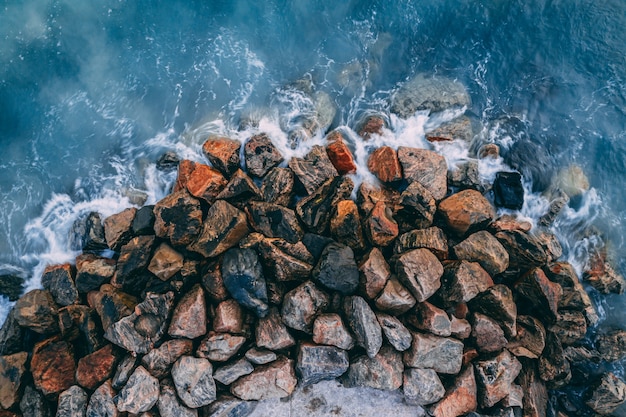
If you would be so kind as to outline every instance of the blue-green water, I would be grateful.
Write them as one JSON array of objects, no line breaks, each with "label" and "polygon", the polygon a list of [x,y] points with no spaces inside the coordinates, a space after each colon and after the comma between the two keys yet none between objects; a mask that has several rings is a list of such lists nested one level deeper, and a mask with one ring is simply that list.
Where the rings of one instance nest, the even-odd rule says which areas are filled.
[{"label": "blue-green water", "polygon": [[[162,198],[173,178],[154,169],[155,158],[170,148],[189,158],[200,158],[199,148],[207,131],[236,129],[243,115],[269,107],[291,117],[303,107],[285,103],[284,86],[305,76],[312,80],[317,90],[326,92],[339,109],[331,125],[353,127],[360,114],[371,108],[388,113],[388,98],[401,83],[421,72],[454,78],[466,85],[473,102],[467,113],[484,126],[483,136],[500,143],[526,141],[540,145],[541,153],[527,156],[538,192],[558,168],[574,163],[583,168],[591,187],[557,223],[568,257],[583,262],[586,243],[578,233],[591,223],[603,232],[618,270],[626,273],[626,201],[622,181],[626,174],[626,2],[619,0],[512,0],[342,1],[162,1],[8,1],[0,5],[0,265],[3,271],[18,270],[31,277],[30,285],[35,287],[44,264],[71,260],[75,253],[68,249],[67,234],[74,219],[94,209],[106,216],[130,205],[127,190],[146,191],[149,203]],[[615,295],[599,305],[607,324],[624,326],[624,301]],[[1,302],[0,322],[9,303]]]}]

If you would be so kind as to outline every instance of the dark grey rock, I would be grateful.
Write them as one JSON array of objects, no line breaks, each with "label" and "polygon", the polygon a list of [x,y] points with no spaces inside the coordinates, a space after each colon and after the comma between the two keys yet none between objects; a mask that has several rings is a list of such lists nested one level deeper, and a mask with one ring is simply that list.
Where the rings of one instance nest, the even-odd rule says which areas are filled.
[{"label": "dark grey rock", "polygon": [[604,360],[611,361],[616,361],[621,360],[626,357],[626,331],[622,330],[613,330],[606,333],[600,334],[596,337],[596,348]]},{"label": "dark grey rock", "polygon": [[269,363],[277,359],[277,354],[269,350],[261,350],[256,348],[252,348],[245,353],[245,358],[255,365],[261,365]]},{"label": "dark grey rock", "polygon": [[7,317],[0,330],[0,355],[9,355],[23,350],[24,340],[24,334],[25,330],[19,325],[15,317],[16,309],[12,308]]},{"label": "dark grey rock", "polygon": [[311,281],[307,281],[289,292],[284,296],[281,314],[284,322],[287,326],[300,331],[311,333],[314,319],[319,314],[325,310],[329,303],[329,296],[322,291]]},{"label": "dark grey rock", "polygon": [[154,234],[154,224],[155,222],[154,205],[146,205],[137,210],[131,226],[134,236],[143,235],[150,235]]},{"label": "dark grey rock", "polygon": [[257,405],[257,401],[245,401],[229,396],[225,396],[219,398],[214,402],[208,406],[208,413],[205,417],[246,417],[254,411]]},{"label": "dark grey rock", "polygon": [[293,172],[288,168],[273,168],[264,178],[260,190],[264,200],[269,203],[279,204],[284,206],[288,206],[293,196],[294,178]]},{"label": "dark grey rock", "polygon": [[262,177],[266,175],[268,171],[281,163],[284,159],[280,152],[273,144],[270,138],[265,133],[261,133],[250,138],[246,143],[244,147],[244,154],[247,171],[252,175],[258,177]]},{"label": "dark grey rock", "polygon": [[242,249],[234,248],[227,251],[222,258],[222,266],[221,268],[224,284],[232,296],[241,305],[252,310],[260,317],[266,317],[268,310],[268,302],[266,284],[262,268],[258,256],[255,251],[248,249]]},{"label": "dark grey rock", "polygon": [[435,371],[431,369],[406,368],[404,372],[403,385],[404,396],[407,403],[414,405],[427,405],[435,403],[444,397],[445,389]]},{"label": "dark grey rock", "polygon": [[160,417],[197,417],[198,413],[196,409],[191,409],[180,403],[176,393],[176,389],[172,380],[168,378],[165,379],[160,382],[160,392],[157,404]]},{"label": "dark grey rock", "polygon": [[358,296],[345,297],[344,304],[344,313],[353,332],[356,338],[357,344],[365,349],[368,356],[372,359],[378,352],[382,345],[382,329],[378,322],[376,315],[364,299]]},{"label": "dark grey rock", "polygon": [[87,407],[88,395],[83,389],[76,385],[74,385],[59,395],[57,412],[56,413],[56,417],[85,417]]},{"label": "dark grey rock", "polygon": [[97,256],[90,254],[83,254],[76,257],[76,264],[77,272],[75,282],[76,287],[79,292],[84,294],[97,289],[103,284],[111,280],[116,270],[116,260]]},{"label": "dark grey rock", "polygon": [[316,144],[304,158],[291,158],[288,165],[294,173],[308,194],[312,194],[321,184],[330,179],[339,175],[337,171],[331,162],[324,147]]},{"label": "dark grey rock", "polygon": [[136,368],[138,364],[138,358],[134,356],[129,354],[124,357],[118,364],[115,372],[110,382],[112,388],[119,390],[125,385],[132,374]]},{"label": "dark grey rock", "polygon": [[19,408],[23,416],[36,417],[51,417],[52,415],[47,402],[43,394],[31,385],[26,385],[19,404]]},{"label": "dark grey rock", "polygon": [[253,228],[267,237],[281,238],[291,243],[296,243],[302,239],[304,233],[293,210],[277,204],[262,202],[250,202],[249,207],[250,221]]},{"label": "dark grey rock", "polygon": [[534,266],[539,267],[544,266],[549,260],[546,252],[542,246],[542,242],[536,237],[530,234],[518,230],[504,231],[498,232],[495,236],[509,254],[509,268],[518,268],[522,270],[527,270]]},{"label": "dark grey rock", "polygon": [[539,359],[538,366],[539,374],[542,380],[546,382],[546,386],[550,389],[558,389],[568,384],[572,377],[571,369],[569,361],[565,358],[564,351],[560,341],[556,335],[551,332],[547,332],[546,337],[546,345]]},{"label": "dark grey rock", "polygon": [[600,381],[590,392],[590,394],[586,404],[598,414],[609,415],[615,411],[620,406],[626,402],[626,384],[611,372],[610,372],[603,375]]},{"label": "dark grey rock", "polygon": [[79,294],[74,282],[75,271],[74,267],[68,264],[62,265],[47,266],[41,278],[42,287],[50,292],[56,303],[62,306],[66,306],[76,303],[78,300]]},{"label": "dark grey rock", "polygon": [[166,151],[159,157],[156,163],[157,169],[167,172],[175,170],[180,162],[180,158],[176,154],[174,151]]},{"label": "dark grey rock", "polygon": [[354,185],[353,181],[348,177],[340,176],[326,181],[316,190],[311,194],[298,202],[295,209],[296,213],[302,222],[310,232],[320,234],[325,234],[329,226],[332,213],[338,202],[350,198]]},{"label": "dark grey rock", "polygon": [[226,365],[215,370],[213,375],[213,379],[225,385],[229,385],[236,381],[239,377],[250,374],[254,369],[252,365],[247,359],[241,359],[231,364]]},{"label": "dark grey rock", "polygon": [[495,207],[502,207],[515,210],[521,210],[524,202],[524,189],[521,180],[521,174],[514,172],[498,172],[493,184],[494,200]]},{"label": "dark grey rock", "polygon": [[412,336],[409,330],[396,317],[382,313],[378,313],[377,316],[378,321],[387,340],[397,351],[402,352],[406,350],[410,347],[412,340]]},{"label": "dark grey rock", "polygon": [[353,294],[356,290],[359,284],[359,271],[354,258],[354,253],[350,247],[337,243],[331,243],[324,248],[319,261],[312,273],[315,280],[319,282],[327,288],[338,291],[345,295]]},{"label": "dark grey rock", "polygon": [[108,248],[105,237],[104,229],[101,218],[99,213],[95,212],[90,212],[87,216],[77,219],[73,224],[69,234],[69,243],[70,249],[78,251],[79,250],[86,252],[96,252],[104,250]]},{"label": "dark grey rock", "polygon": [[150,276],[144,272],[150,261],[155,241],[155,236],[139,236],[132,239],[126,244],[121,247],[115,274],[111,282],[118,288],[122,288],[123,291],[138,295],[144,288]]},{"label": "dark grey rock", "polygon": [[17,275],[11,274],[6,274],[4,275],[0,275],[0,295],[7,297],[11,301],[16,301],[20,296],[24,288],[24,278]]},{"label": "dark grey rock", "polygon": [[111,386],[110,380],[107,380],[93,392],[89,400],[86,413],[86,417],[119,417],[119,412],[113,399],[116,395]]},{"label": "dark grey rock", "polygon": [[296,372],[300,375],[300,380],[303,385],[308,385],[316,383],[322,380],[333,379],[342,375],[349,369],[349,363],[348,354],[346,351],[333,346],[316,345],[309,343],[303,343],[299,345],[296,367]]},{"label": "dark grey rock", "polygon": [[28,292],[17,300],[14,308],[16,321],[22,327],[28,328],[40,334],[51,334],[59,331],[58,314],[58,310],[52,296],[49,291],[36,289]]},{"label": "dark grey rock", "polygon": [[157,403],[159,396],[159,383],[158,379],[154,377],[144,368],[140,366],[135,369],[124,388],[119,393],[117,397],[117,407],[120,412],[126,411],[134,414],[138,414],[149,410]]}]

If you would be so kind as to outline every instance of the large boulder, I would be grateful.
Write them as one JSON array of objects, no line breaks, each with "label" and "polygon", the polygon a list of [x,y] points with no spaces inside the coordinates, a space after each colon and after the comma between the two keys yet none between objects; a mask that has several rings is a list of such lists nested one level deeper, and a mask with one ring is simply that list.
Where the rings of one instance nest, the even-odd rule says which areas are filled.
[{"label": "large boulder", "polygon": [[76,259],[76,272],[75,285],[79,293],[86,293],[93,290],[97,290],[102,284],[111,280],[116,270],[116,260],[97,256],[90,254],[81,254]]},{"label": "large boulder", "polygon": [[261,192],[252,179],[243,171],[239,169],[232,175],[228,183],[217,196],[216,198],[228,201],[230,203],[238,207],[242,207],[250,201],[262,200]]},{"label": "large boulder", "polygon": [[490,233],[486,231],[480,231],[473,234],[452,248],[457,259],[473,262],[477,262],[492,276],[498,275],[506,270],[509,265],[509,256],[505,249],[495,237]]},{"label": "large boulder", "polygon": [[317,345],[305,342],[298,347],[298,353],[296,367],[296,371],[300,377],[300,382],[306,386],[324,380],[337,378],[345,373],[349,367],[349,361],[347,351],[331,346]]},{"label": "large boulder", "polygon": [[49,291],[57,304],[64,306],[70,305],[78,302],[78,291],[75,285],[75,269],[69,264],[64,264],[62,265],[54,265],[46,267],[41,278],[41,284],[43,288]]},{"label": "large boulder", "polygon": [[312,194],[321,184],[330,179],[339,175],[337,171],[331,162],[325,149],[319,145],[315,145],[304,158],[299,158],[295,157],[290,160],[288,165],[304,188],[307,194]]},{"label": "large boulder", "polygon": [[514,172],[498,172],[493,184],[494,200],[494,204],[498,207],[502,207],[514,210],[521,210],[524,202],[524,190],[521,179],[521,174]]},{"label": "large boulder", "polygon": [[367,387],[384,390],[396,390],[402,385],[404,368],[400,354],[389,346],[384,346],[377,354],[371,357],[367,356],[362,356],[358,358],[351,364],[347,373],[344,379],[344,384],[349,387]]},{"label": "large boulder", "polygon": [[396,315],[400,315],[410,310],[417,302],[413,296],[393,275],[387,282],[381,293],[378,296],[375,301],[376,307],[381,310]]},{"label": "large boulder", "polygon": [[40,290],[36,289],[28,292],[17,301],[15,305],[15,319],[20,326],[30,329],[37,333],[45,335],[55,333],[59,331],[58,316],[58,308],[50,292],[46,290]]},{"label": "large boulder", "polygon": [[75,377],[76,367],[73,346],[67,342],[60,340],[57,336],[35,344],[30,365],[30,369],[35,387],[45,395],[56,395],[75,384]]},{"label": "large boulder", "polygon": [[508,337],[515,336],[517,332],[516,328],[517,310],[517,306],[514,300],[512,291],[505,285],[499,283],[488,288],[476,296],[469,302],[469,306],[472,310],[489,316],[497,320],[505,332]]},{"label": "large boulder", "polygon": [[240,161],[240,154],[241,142],[224,137],[216,136],[210,136],[204,143],[202,149],[204,154],[212,165],[214,167],[227,177],[230,177],[233,173],[239,169]]},{"label": "large boulder", "polygon": [[540,239],[535,236],[518,230],[512,231],[501,231],[496,233],[495,236],[509,254],[509,267],[525,271],[533,267],[540,267],[545,265],[549,259]]},{"label": "large boulder", "polygon": [[348,323],[354,334],[358,345],[364,348],[368,356],[372,358],[377,354],[381,347],[383,342],[382,335],[382,330],[375,314],[365,300],[358,296],[351,296],[344,299],[344,313],[347,318]]},{"label": "large boulder", "polygon": [[175,386],[172,380],[168,378],[161,381],[160,384],[160,392],[157,404],[160,417],[197,417],[198,413],[196,409],[189,408],[182,404],[177,395]]},{"label": "large boulder", "polygon": [[277,204],[262,202],[250,202],[248,210],[251,226],[257,231],[270,238],[281,238],[293,244],[301,240],[304,233],[293,210],[287,208]]},{"label": "large boulder", "polygon": [[402,166],[404,177],[408,182],[418,182],[429,191],[434,199],[438,201],[444,198],[447,192],[447,164],[444,157],[430,150],[407,147],[398,147],[398,158]]},{"label": "large boulder", "polygon": [[270,364],[258,367],[250,374],[239,379],[231,385],[231,393],[237,397],[246,400],[262,400],[274,398],[283,398],[289,396],[294,390],[297,384],[293,360],[281,357]]},{"label": "large boulder", "polygon": [[392,183],[403,179],[402,170],[396,151],[390,147],[386,146],[383,146],[378,148],[370,154],[367,163],[368,168],[381,182],[388,183]]},{"label": "large boulder", "polygon": [[435,214],[437,207],[436,202],[431,192],[418,182],[411,182],[408,186],[400,195],[397,199],[392,195],[388,198],[384,199],[389,206],[394,207],[395,213],[394,217],[398,223],[401,232],[406,232],[415,229],[422,229],[430,227],[433,223]]},{"label": "large boulder", "polygon": [[188,191],[195,197],[203,200],[210,204],[214,202],[217,197],[224,188],[228,182],[221,173],[217,170],[204,164],[191,162],[192,168],[186,179],[185,186]]},{"label": "large boulder", "polygon": [[458,374],[461,370],[463,355],[463,343],[455,339],[436,336],[431,334],[413,333],[413,342],[410,349],[404,352],[403,360],[405,365],[409,367],[427,369],[434,369],[437,373],[450,374]]},{"label": "large boulder", "polygon": [[216,386],[213,377],[213,368],[209,360],[190,356],[182,356],[176,362],[172,368],[172,379],[179,397],[184,402],[186,406],[194,409],[208,405],[216,399]]}]

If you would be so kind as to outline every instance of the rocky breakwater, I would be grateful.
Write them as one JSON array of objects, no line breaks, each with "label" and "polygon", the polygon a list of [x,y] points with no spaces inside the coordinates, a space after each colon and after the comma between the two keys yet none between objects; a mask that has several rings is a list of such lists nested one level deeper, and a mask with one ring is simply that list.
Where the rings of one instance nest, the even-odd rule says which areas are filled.
[{"label": "rocky breakwater", "polygon": [[[245,416],[252,412],[258,400],[289,397],[296,387],[339,377],[345,386],[403,391],[406,401],[416,407],[416,415],[451,417],[463,415],[546,416],[549,409],[561,416],[589,413],[609,414],[626,400],[626,383],[607,372],[585,391],[585,410],[573,408],[563,401],[549,402],[549,394],[585,376],[576,371],[576,363],[592,360],[620,360],[626,355],[626,334],[619,331],[600,336],[593,349],[580,343],[599,318],[573,267],[560,260],[560,245],[547,230],[530,230],[530,224],[505,215],[497,219],[494,204],[480,192],[487,189],[470,170],[449,173],[444,157],[428,149],[383,147],[371,154],[368,166],[384,185],[360,184],[353,201],[354,181],[344,174],[356,169],[349,147],[343,145],[340,131],[328,134],[328,147],[315,146],[307,156],[286,161],[266,134],[253,135],[244,145],[246,173],[240,169],[240,142],[212,136],[202,148],[211,165],[183,160],[178,165],[178,178],[171,194],[155,205],[128,209],[101,221],[93,213],[80,228],[84,250],[73,265],[52,265],[44,271],[41,288],[20,297],[0,332],[0,416]],[[518,177],[499,183],[498,206],[517,205],[524,195]],[[589,275],[605,289],[622,291],[615,273],[600,258]],[[116,253],[112,259],[100,256],[104,245]]]}]

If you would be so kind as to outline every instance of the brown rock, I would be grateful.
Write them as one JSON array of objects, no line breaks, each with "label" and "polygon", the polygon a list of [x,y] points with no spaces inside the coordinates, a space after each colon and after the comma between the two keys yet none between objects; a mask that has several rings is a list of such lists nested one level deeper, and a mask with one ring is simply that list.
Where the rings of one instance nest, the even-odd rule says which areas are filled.
[{"label": "brown rock", "polygon": [[214,202],[217,196],[222,190],[228,182],[219,171],[204,164],[196,163],[195,164],[186,182],[186,187],[190,194],[207,202],[210,204]]},{"label": "brown rock", "polygon": [[54,337],[35,344],[31,361],[30,368],[35,386],[45,395],[51,395],[60,393],[75,384],[75,376],[76,366],[73,349],[72,345],[64,341],[59,341],[58,337]]},{"label": "brown rock", "polygon": [[487,408],[492,407],[510,394],[513,382],[521,371],[522,365],[509,351],[503,350],[499,355],[494,358],[477,362],[475,366],[476,376],[479,388],[479,396],[481,407]]},{"label": "brown rock", "polygon": [[258,177],[263,177],[271,169],[277,166],[283,161],[283,157],[277,148],[273,144],[269,137],[264,132],[253,136],[247,141],[244,147],[244,153],[247,170],[249,174]]},{"label": "brown rock", "polygon": [[553,262],[560,258],[563,254],[563,249],[556,235],[548,230],[540,230],[535,236],[544,250],[547,256],[548,262]]},{"label": "brown rock", "polygon": [[[72,342],[76,342],[78,356],[95,352],[96,350],[105,345],[102,328],[100,321],[95,310],[85,305],[79,305],[77,304],[65,307],[59,310],[59,323],[61,330],[61,334],[65,340]],[[2,342],[0,337],[0,344]]]},{"label": "brown rock", "polygon": [[383,202],[379,201],[374,206],[374,207],[365,221],[364,226],[365,232],[372,245],[384,247],[390,245],[399,234],[399,227],[393,216],[391,209]]},{"label": "brown rock", "polygon": [[348,350],[352,349],[355,343],[354,339],[350,333],[339,315],[334,313],[328,314],[320,314],[315,320],[313,324],[313,341],[318,344],[335,346],[341,349]]},{"label": "brown rock", "polygon": [[419,302],[425,301],[437,291],[441,284],[440,279],[443,274],[443,267],[433,253],[426,249],[415,249],[399,256],[396,261],[395,268],[398,278],[407,288],[416,299]]},{"label": "brown rock", "polygon": [[360,125],[358,129],[358,135],[367,140],[374,134],[379,135],[383,135],[383,129],[385,126],[385,120],[380,116],[374,115],[370,115],[365,118]]},{"label": "brown rock", "polygon": [[562,295],[562,289],[559,284],[550,281],[542,270],[538,268],[533,268],[524,275],[514,284],[514,288],[516,295],[520,300],[524,300],[526,309],[543,318],[546,323],[554,323],[557,316],[558,303]]},{"label": "brown rock", "polygon": [[389,207],[393,207],[395,212],[399,202],[401,194],[397,191],[390,188],[376,186],[366,182],[362,182],[357,191],[357,204],[362,213],[363,217],[367,217],[377,202],[382,201],[386,203]]},{"label": "brown rock", "polygon": [[288,327],[304,332],[311,333],[315,317],[326,309],[330,301],[328,295],[322,291],[311,281],[307,281],[289,292],[284,296],[281,314],[283,321]]},{"label": "brown rock", "polygon": [[10,355],[0,356],[0,408],[7,409],[11,408],[18,403],[26,370],[28,356],[28,352],[20,352]]},{"label": "brown rock", "polygon": [[149,374],[143,367],[139,366],[133,373],[129,379],[127,384],[119,393],[117,397],[117,407],[120,412],[128,412],[134,414],[138,414],[149,410],[157,403],[159,396],[159,383],[157,379]]},{"label": "brown rock", "polygon": [[417,182],[413,182],[402,192],[397,200],[392,200],[396,212],[395,217],[399,224],[402,232],[406,232],[415,229],[423,229],[432,226],[437,207],[436,202],[429,190]]},{"label": "brown rock", "polygon": [[168,375],[170,371],[171,367],[178,358],[184,355],[190,355],[193,350],[193,342],[188,339],[175,339],[166,341],[158,348],[152,349],[148,354],[144,355],[141,361],[142,365],[154,376],[160,379]]},{"label": "brown rock", "polygon": [[440,200],[444,198],[447,192],[447,165],[444,157],[432,151],[422,149],[406,147],[399,147],[397,152],[399,161],[402,166],[404,177],[408,182],[412,182],[416,181],[430,191],[435,200]]},{"label": "brown rock", "polygon": [[589,265],[583,273],[583,279],[595,288],[595,289],[604,294],[615,293],[621,295],[626,287],[626,282],[623,276],[616,272],[610,264],[606,260],[606,255],[603,253],[590,256]]},{"label": "brown rock", "polygon": [[55,333],[59,331],[58,316],[58,310],[52,296],[49,291],[36,289],[30,291],[17,300],[15,307],[15,319],[20,326],[28,328],[37,333],[45,335]]},{"label": "brown rock", "polygon": [[450,374],[457,374],[460,372],[463,358],[463,343],[455,339],[436,336],[435,335],[412,332],[413,342],[410,349],[404,352],[403,358],[404,364],[408,367],[427,369],[434,369],[437,373]]},{"label": "brown rock", "polygon": [[524,393],[523,400],[523,410],[524,416],[533,417],[546,417],[547,404],[548,400],[548,393],[544,382],[540,379],[534,362],[528,361],[522,361],[522,368],[517,381],[522,388]]},{"label": "brown rock", "polygon": [[103,284],[99,291],[90,291],[87,297],[89,305],[96,310],[101,320],[103,329],[106,331],[112,324],[133,313],[134,308],[137,304],[137,300],[135,297],[125,293],[115,288],[109,284]]},{"label": "brown rock", "polygon": [[453,386],[448,389],[443,399],[431,408],[431,414],[435,417],[455,417],[463,415],[476,410],[477,406],[477,387],[473,367],[469,366],[456,378]]},{"label": "brown rock", "polygon": [[148,270],[162,280],[166,281],[179,272],[183,265],[183,257],[180,253],[173,249],[166,243],[161,243],[159,247],[156,250],[148,266]]},{"label": "brown rock", "polygon": [[77,290],[81,293],[86,293],[90,291],[98,289],[101,285],[109,281],[113,277],[116,267],[116,262],[114,259],[110,259],[89,254],[82,254],[76,257],[76,265],[77,273],[75,283]]},{"label": "brown rock", "polygon": [[279,204],[287,207],[291,201],[293,195],[294,179],[294,173],[288,168],[272,168],[263,180],[260,191],[264,201],[271,203]]},{"label": "brown rock", "polygon": [[506,346],[508,342],[502,329],[494,319],[480,313],[474,313],[472,323],[472,330],[471,335],[475,342],[477,348],[479,352],[497,352]]},{"label": "brown rock", "polygon": [[376,299],[375,303],[377,308],[395,315],[399,315],[404,313],[411,309],[416,303],[416,299],[411,294],[393,275],[387,282],[383,290]]},{"label": "brown rock", "polygon": [[56,303],[62,306],[70,305],[78,302],[78,298],[79,294],[75,285],[75,269],[69,264],[59,265],[47,266],[44,271],[41,278],[41,284],[43,288],[49,291]]},{"label": "brown rock", "polygon": [[422,248],[428,249],[435,254],[440,261],[442,261],[448,258],[448,243],[444,231],[437,227],[427,227],[429,228],[412,230],[399,236],[394,245],[394,253],[399,254],[415,249]]},{"label": "brown rock", "polygon": [[555,334],[563,345],[571,345],[585,337],[587,330],[587,325],[585,317],[582,312],[576,311],[569,311],[565,310],[557,313],[556,321],[553,325],[549,327],[550,332]]},{"label": "brown rock", "polygon": [[412,340],[412,336],[409,330],[396,317],[382,313],[378,313],[377,318],[383,332],[387,340],[398,352],[402,352],[406,350],[410,347]]},{"label": "brown rock", "polygon": [[509,267],[516,269],[527,270],[531,268],[545,265],[548,261],[548,257],[541,244],[541,241],[534,236],[520,231],[512,231],[508,232],[499,232],[495,235],[505,249],[509,254]]},{"label": "brown rock", "polygon": [[111,285],[131,293],[137,294],[144,290],[146,284],[150,276],[145,274],[145,270],[149,263],[155,241],[155,236],[137,236],[131,240],[121,248],[120,255],[118,259],[116,271],[111,281]]},{"label": "brown rock", "polygon": [[370,154],[367,164],[369,170],[382,182],[389,183],[402,180],[403,179],[402,170],[396,151],[388,146],[382,146]]},{"label": "brown rock", "polygon": [[219,302],[227,299],[229,295],[223,281],[221,270],[221,262],[211,262],[207,264],[202,268],[201,283],[210,299],[215,302]]},{"label": "brown rock", "polygon": [[277,281],[302,281],[308,279],[313,269],[313,265],[314,259],[304,244],[300,242],[293,244],[281,239],[264,238],[262,236],[256,248],[262,258],[263,264],[269,274]]},{"label": "brown rock", "polygon": [[110,216],[104,220],[105,236],[107,244],[112,250],[117,251],[132,238],[132,223],[137,210],[136,208],[128,208],[121,212]]},{"label": "brown rock", "polygon": [[359,265],[360,278],[359,287],[362,293],[369,299],[374,299],[384,288],[388,280],[391,276],[390,268],[379,248],[372,248],[363,259]]},{"label": "brown rock", "polygon": [[506,214],[502,215],[492,222],[489,227],[494,233],[501,232],[521,231],[526,233],[530,231],[532,227],[531,223],[527,221],[518,220],[515,216]]},{"label": "brown rock", "polygon": [[491,204],[480,192],[473,190],[463,190],[443,200],[439,205],[439,210],[449,228],[459,235],[465,235],[487,227],[492,222],[495,217],[495,210]]},{"label": "brown rock", "polygon": [[301,240],[304,233],[293,210],[287,208],[276,204],[263,202],[251,202],[248,207],[250,223],[253,228],[267,237],[274,238],[281,238],[293,244]]},{"label": "brown rock", "polygon": [[517,335],[510,342],[507,346],[507,349],[517,356],[520,357],[525,357],[533,359],[539,358],[545,348],[546,332],[543,326],[539,320],[531,316],[519,316],[517,319]]},{"label": "brown rock", "polygon": [[241,144],[239,141],[230,139],[225,137],[214,136],[210,136],[203,145],[202,149],[204,154],[212,165],[224,175],[230,177],[239,168],[240,162],[239,152],[240,153]]},{"label": "brown rock", "polygon": [[202,229],[202,213],[200,201],[193,197],[185,190],[182,190],[169,195],[157,202],[154,208],[155,220],[154,228],[156,236],[169,240],[175,247],[186,246],[194,241]]},{"label": "brown rock", "polygon": [[453,251],[457,259],[473,262],[477,262],[492,276],[498,275],[506,270],[509,264],[509,258],[508,254],[504,248],[495,237],[486,231],[480,231],[471,235],[463,241],[453,247]]},{"label": "brown rock", "polygon": [[250,201],[262,200],[261,192],[252,179],[243,171],[240,169],[233,173],[228,183],[216,198],[226,200],[230,203],[240,208],[242,207]]},{"label": "brown rock", "polygon": [[451,306],[460,303],[467,303],[480,293],[486,290],[494,285],[492,278],[489,275],[478,263],[462,260],[445,263],[444,268],[444,273],[441,280],[441,286],[439,293],[446,304]]},{"label": "brown rock", "polygon": [[450,319],[451,325],[451,336],[456,338],[462,340],[466,339],[470,337],[472,328],[468,321],[465,319],[456,318],[453,314]]},{"label": "brown rock", "polygon": [[326,147],[326,151],[329,158],[339,175],[354,174],[357,170],[352,153],[346,144],[341,140],[336,140],[330,143]]},{"label": "brown rock", "polygon": [[319,145],[315,145],[304,158],[291,158],[288,165],[305,189],[307,194],[311,195],[326,181],[339,175],[337,171],[331,162],[324,148]]},{"label": "brown rock", "polygon": [[372,358],[377,354],[381,347],[383,342],[382,337],[382,331],[375,314],[365,300],[358,296],[350,296],[344,298],[343,310],[348,322],[348,324],[355,336],[357,345],[363,347],[370,358]]},{"label": "brown rock", "polygon": [[347,374],[344,380],[344,384],[349,387],[368,387],[383,390],[397,390],[402,384],[404,367],[402,362],[401,355],[390,346],[384,346],[380,350],[374,357],[362,356],[356,359],[350,366]]},{"label": "brown rock", "polygon": [[247,401],[254,400],[256,401],[274,398],[283,398],[289,396],[294,390],[297,384],[297,380],[294,368],[294,361],[281,356],[280,358],[269,364],[257,368],[250,374],[241,378],[231,385],[231,393],[237,397]]},{"label": "brown rock", "polygon": [[201,285],[197,284],[182,297],[174,310],[168,330],[168,334],[173,337],[178,337],[194,339],[205,334],[207,330],[207,312],[204,292]]},{"label": "brown rock", "polygon": [[239,210],[230,204],[222,200],[218,200],[209,208],[206,219],[203,225],[202,231],[195,241],[188,246],[188,249],[199,253],[207,258],[216,257],[237,244],[249,231],[245,213]]},{"label": "brown rock", "polygon": [[361,251],[365,249],[365,244],[361,225],[361,221],[357,206],[353,200],[342,200],[337,205],[330,222],[330,233],[334,240],[350,247],[355,251]]},{"label": "brown rock", "polygon": [[209,332],[205,338],[200,343],[195,354],[199,357],[208,359],[214,362],[223,362],[228,360],[236,354],[241,347],[246,342],[246,338],[243,336],[232,335],[227,333],[221,333]]},{"label": "brown rock", "polygon": [[354,185],[353,181],[347,177],[336,177],[326,181],[310,195],[304,198],[297,203],[295,211],[299,218],[309,231],[319,234],[325,234],[330,222],[331,215],[336,206],[339,201],[349,199]]},{"label": "brown rock", "polygon": [[614,330],[601,334],[596,337],[596,346],[598,351],[604,360],[611,361],[616,361],[621,360],[626,357],[626,331],[622,330]]},{"label": "brown rock", "polygon": [[215,308],[215,317],[213,323],[213,328],[215,332],[228,333],[235,333],[233,334],[241,333],[243,329],[243,311],[237,302],[231,299],[222,302]]},{"label": "brown rock", "polygon": [[544,269],[550,280],[559,284],[563,290],[563,294],[559,302],[558,308],[561,309],[582,311],[589,325],[594,325],[598,322],[599,318],[595,308],[587,292],[583,287],[579,280],[577,275],[572,265],[566,262],[555,262],[550,264]]},{"label": "brown rock", "polygon": [[489,316],[497,320],[505,332],[507,337],[515,336],[517,331],[516,323],[517,313],[517,306],[514,301],[512,292],[508,287],[502,284],[496,284],[477,295],[474,299],[470,301],[469,306],[472,310]]},{"label": "brown rock", "polygon": [[182,190],[186,190],[186,186],[190,176],[194,169],[195,169],[196,163],[190,160],[184,159],[186,160],[181,160],[178,164],[176,184],[175,182],[172,192],[176,193]]},{"label": "brown rock", "polygon": [[547,383],[547,387],[551,389],[558,389],[568,384],[572,376],[569,362],[565,357],[561,343],[556,335],[549,331],[546,336],[546,345],[539,359],[538,364],[539,375],[541,379]]},{"label": "brown rock", "polygon": [[421,302],[416,305],[412,313],[407,315],[407,322],[418,330],[422,330],[440,336],[446,337],[451,335],[451,323],[447,313],[443,310],[427,302]]},{"label": "brown rock", "polygon": [[462,366],[464,367],[474,362],[474,360],[480,356],[478,352],[475,348],[469,347],[470,348],[465,348],[463,353]]},{"label": "brown rock", "polygon": [[109,344],[95,352],[85,356],[78,361],[78,365],[76,371],[76,380],[78,384],[87,389],[92,390],[96,388],[103,382],[111,377],[115,369],[117,358],[113,350],[113,346]]},{"label": "brown rock", "polygon": [[256,329],[256,345],[261,348],[266,348],[270,350],[279,350],[288,348],[295,345],[295,339],[293,338],[284,324],[280,315],[277,310],[272,308],[267,316],[259,319]]},{"label": "brown rock", "polygon": [[478,156],[482,159],[489,158],[497,159],[499,156],[499,147],[497,144],[489,143],[488,143],[482,146],[481,146],[478,152]]},{"label": "brown rock", "polygon": [[603,415],[608,415],[612,413],[626,401],[626,384],[612,373],[608,372],[602,376],[602,377],[591,392],[587,401],[586,404],[597,413]]}]

